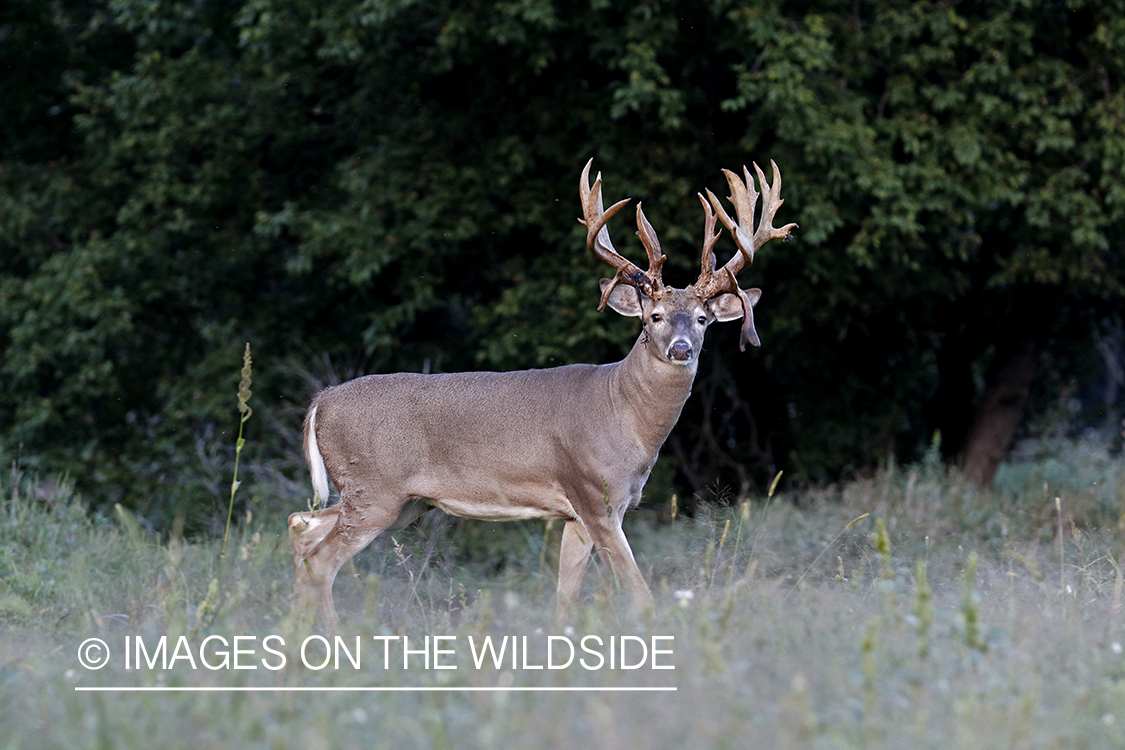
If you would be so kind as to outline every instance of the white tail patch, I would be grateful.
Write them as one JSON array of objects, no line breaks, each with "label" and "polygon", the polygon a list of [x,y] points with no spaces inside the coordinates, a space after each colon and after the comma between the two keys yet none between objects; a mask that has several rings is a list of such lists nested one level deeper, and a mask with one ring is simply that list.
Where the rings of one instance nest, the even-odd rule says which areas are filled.
[{"label": "white tail patch", "polygon": [[328,476],[323,458],[319,450],[316,435],[316,406],[313,406],[309,419],[307,439],[307,453],[306,457],[309,465],[314,492],[313,508],[323,507],[327,505],[329,494]]}]

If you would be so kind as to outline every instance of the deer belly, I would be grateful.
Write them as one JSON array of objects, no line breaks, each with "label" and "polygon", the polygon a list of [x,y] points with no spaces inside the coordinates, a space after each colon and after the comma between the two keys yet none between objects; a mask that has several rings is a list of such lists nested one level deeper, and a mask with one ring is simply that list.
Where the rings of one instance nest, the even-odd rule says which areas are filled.
[{"label": "deer belly", "polygon": [[557,496],[549,499],[542,497],[522,501],[496,497],[485,499],[463,499],[453,498],[431,499],[430,504],[451,515],[471,519],[493,521],[508,521],[534,519],[547,519],[563,517],[569,517],[570,503],[563,498]]}]

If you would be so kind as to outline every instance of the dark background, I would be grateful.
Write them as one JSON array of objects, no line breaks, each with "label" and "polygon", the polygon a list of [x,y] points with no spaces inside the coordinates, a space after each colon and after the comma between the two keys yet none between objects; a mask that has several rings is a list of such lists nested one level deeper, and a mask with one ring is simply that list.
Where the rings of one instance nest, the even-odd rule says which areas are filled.
[{"label": "dark background", "polygon": [[[697,275],[703,221],[695,192],[728,193],[719,169],[776,160],[786,182],[777,223],[799,222],[794,242],[767,244],[740,282],[765,290],[755,315],[763,347],[740,355],[734,324],[711,330],[693,397],[666,448],[657,481],[690,497],[731,497],[768,484],[780,468],[796,482],[823,482],[870,471],[889,460],[912,461],[937,442],[945,459],[984,486],[1013,439],[1046,420],[1118,434],[1125,286],[1125,2],[651,2],[316,0],[46,2],[11,0],[0,11],[0,457],[24,471],[67,475],[94,505],[120,501],[160,527],[177,515],[204,519],[228,492],[241,352],[249,340],[255,355],[254,409],[246,454],[255,477],[308,494],[298,444],[303,408],[317,388],[366,372],[523,368],[616,360],[634,340],[636,322],[596,312],[598,278],[608,271],[584,250],[576,182],[587,158],[604,172],[607,200],[641,199],[669,257],[665,280],[682,287]],[[627,218],[610,224],[618,249],[638,261],[645,257]],[[725,235],[718,243],[721,262],[735,249]]]}]

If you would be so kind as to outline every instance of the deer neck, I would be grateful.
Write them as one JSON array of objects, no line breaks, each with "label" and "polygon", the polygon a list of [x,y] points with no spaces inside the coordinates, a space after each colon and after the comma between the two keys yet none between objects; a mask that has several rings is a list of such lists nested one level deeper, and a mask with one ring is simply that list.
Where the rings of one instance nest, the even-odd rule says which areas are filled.
[{"label": "deer neck", "polygon": [[629,422],[644,450],[655,455],[678,420],[684,404],[689,396],[697,368],[697,360],[686,366],[675,365],[662,360],[652,351],[646,335],[641,333],[628,355],[615,366],[612,375],[612,397],[620,416]]}]

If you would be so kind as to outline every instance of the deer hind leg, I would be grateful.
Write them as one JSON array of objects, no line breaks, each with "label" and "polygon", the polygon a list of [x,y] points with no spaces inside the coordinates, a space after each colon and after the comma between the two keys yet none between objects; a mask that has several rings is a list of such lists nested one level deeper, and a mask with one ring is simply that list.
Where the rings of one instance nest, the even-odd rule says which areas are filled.
[{"label": "deer hind leg", "polygon": [[332,585],[341,566],[355,554],[370,544],[377,536],[394,522],[398,515],[397,506],[392,513],[358,512],[342,503],[315,513],[295,513],[290,516],[289,523],[296,575],[296,610],[302,613],[310,612],[315,601],[319,608],[322,623],[326,632],[333,633],[339,623],[332,595]]},{"label": "deer hind leg", "polygon": [[292,513],[288,520],[289,532],[295,566],[299,572],[302,567],[302,563],[315,546],[321,542],[334,527],[339,517],[340,506],[336,505],[317,511]]},{"label": "deer hind leg", "polygon": [[562,623],[568,616],[571,608],[577,599],[585,573],[593,542],[590,534],[578,520],[568,520],[565,525],[560,546],[559,563],[559,575],[556,608],[556,621]]},{"label": "deer hind leg", "polygon": [[339,517],[341,506],[337,505],[313,512],[300,512],[291,514],[288,519],[289,533],[294,563],[296,587],[296,599],[293,611],[302,615],[310,615],[315,604],[319,599],[319,586],[309,559],[312,552],[327,536],[334,529]]}]

